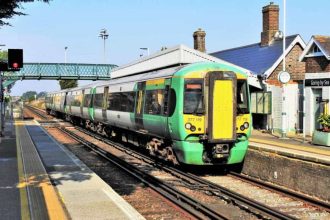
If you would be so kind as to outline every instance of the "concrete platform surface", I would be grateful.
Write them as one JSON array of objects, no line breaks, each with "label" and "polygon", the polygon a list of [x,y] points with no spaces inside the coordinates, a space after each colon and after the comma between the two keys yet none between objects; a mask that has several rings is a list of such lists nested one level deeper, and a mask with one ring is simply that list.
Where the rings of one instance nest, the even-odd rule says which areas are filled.
[{"label": "concrete platform surface", "polygon": [[35,121],[7,121],[4,133],[4,137],[0,137],[0,197],[1,201],[0,212],[0,219],[145,219],[139,213],[98,176],[69,151],[55,140],[41,127]]},{"label": "concrete platform surface", "polygon": [[136,210],[121,197],[107,184],[97,175],[91,170],[69,151],[55,140],[41,127],[37,125],[29,125],[27,129],[36,147],[48,173],[53,183],[56,187],[69,214],[72,219],[145,219]]},{"label": "concrete platform surface", "polygon": [[281,154],[285,156],[295,157],[299,159],[319,163],[323,163],[330,166],[330,147],[315,145],[311,144],[310,137],[307,137],[304,141],[300,135],[291,136],[286,139],[282,139],[275,135],[269,133],[256,130],[253,130],[252,135],[250,139],[250,148],[262,148],[265,150]]}]

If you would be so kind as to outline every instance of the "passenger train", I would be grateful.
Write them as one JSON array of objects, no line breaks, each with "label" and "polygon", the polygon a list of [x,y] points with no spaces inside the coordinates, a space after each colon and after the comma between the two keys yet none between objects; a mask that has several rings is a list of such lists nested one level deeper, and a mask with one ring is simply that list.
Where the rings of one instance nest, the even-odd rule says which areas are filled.
[{"label": "passenger train", "polygon": [[175,164],[202,165],[220,165],[241,163],[247,151],[248,142],[251,132],[251,118],[249,102],[249,92],[247,75],[239,69],[229,65],[214,63],[202,62],[163,69],[110,80],[85,86],[48,93],[46,97],[46,109],[47,113],[63,117],[67,120],[85,127],[94,131],[148,150],[151,154],[162,158]]}]

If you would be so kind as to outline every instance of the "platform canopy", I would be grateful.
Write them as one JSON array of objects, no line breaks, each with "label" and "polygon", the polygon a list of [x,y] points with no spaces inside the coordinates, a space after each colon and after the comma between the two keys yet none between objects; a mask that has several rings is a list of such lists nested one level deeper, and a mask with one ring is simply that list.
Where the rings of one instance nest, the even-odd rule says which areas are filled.
[{"label": "platform canopy", "polygon": [[220,63],[235,67],[242,70],[244,72],[249,76],[248,81],[250,85],[258,88],[262,88],[260,82],[255,75],[253,75],[251,71],[228,62],[209,55],[188,47],[184,45],[179,45],[174,47],[163,50],[146,57],[143,57],[135,61],[125,65],[118,67],[113,70],[111,74],[111,78],[117,78],[129,75],[133,75],[164,68],[182,65],[199,62],[213,62]]}]

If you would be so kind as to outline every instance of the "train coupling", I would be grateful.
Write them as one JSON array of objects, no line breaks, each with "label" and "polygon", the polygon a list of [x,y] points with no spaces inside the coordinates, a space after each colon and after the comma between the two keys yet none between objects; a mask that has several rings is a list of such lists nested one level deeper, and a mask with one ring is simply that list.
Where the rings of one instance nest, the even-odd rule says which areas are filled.
[{"label": "train coupling", "polygon": [[230,148],[229,144],[215,144],[217,145],[213,146],[212,151],[212,157],[215,158],[219,158],[228,157],[229,152]]}]

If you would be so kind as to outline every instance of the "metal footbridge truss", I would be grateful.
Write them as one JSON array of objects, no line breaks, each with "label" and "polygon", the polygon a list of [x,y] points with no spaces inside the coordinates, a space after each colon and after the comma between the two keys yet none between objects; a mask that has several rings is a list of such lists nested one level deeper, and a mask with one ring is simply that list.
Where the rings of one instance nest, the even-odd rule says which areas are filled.
[{"label": "metal footbridge truss", "polygon": [[13,83],[18,80],[67,80],[71,79],[82,80],[109,80],[111,77],[111,72],[113,68],[118,66],[111,64],[93,64],[71,63],[24,63],[24,67],[20,71],[12,72],[4,72],[4,78],[5,80],[4,85],[5,87]]}]

